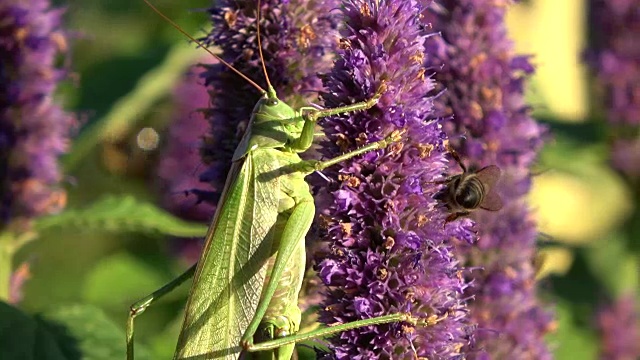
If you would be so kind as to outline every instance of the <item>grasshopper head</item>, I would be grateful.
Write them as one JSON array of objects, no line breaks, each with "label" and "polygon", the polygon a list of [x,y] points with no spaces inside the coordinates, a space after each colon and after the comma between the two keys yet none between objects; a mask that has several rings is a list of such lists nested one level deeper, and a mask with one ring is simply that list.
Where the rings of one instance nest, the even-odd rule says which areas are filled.
[{"label": "grasshopper head", "polygon": [[255,129],[271,128],[275,128],[279,126],[284,126],[293,122],[296,120],[296,112],[287,104],[279,99],[275,91],[271,86],[268,91],[258,102],[254,108],[252,116],[252,122],[251,126]]},{"label": "grasshopper head", "polygon": [[249,126],[242,140],[233,157],[236,160],[247,154],[251,150],[257,148],[275,148],[284,147],[290,140],[298,137],[303,125],[303,119],[293,108],[278,98],[274,89],[270,86],[267,92],[258,102],[253,109]]}]

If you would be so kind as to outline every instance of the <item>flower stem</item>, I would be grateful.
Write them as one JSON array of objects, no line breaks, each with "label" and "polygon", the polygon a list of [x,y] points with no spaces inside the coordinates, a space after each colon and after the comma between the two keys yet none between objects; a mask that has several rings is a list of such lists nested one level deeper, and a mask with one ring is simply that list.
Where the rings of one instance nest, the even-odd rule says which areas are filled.
[{"label": "flower stem", "polygon": [[12,261],[15,249],[13,236],[9,232],[0,233],[0,301],[8,302],[10,293],[10,282],[12,271]]},{"label": "flower stem", "polygon": [[194,50],[193,46],[181,44],[172,48],[165,57],[164,62],[141,77],[136,86],[130,93],[117,101],[108,113],[95,123],[74,142],[73,148],[64,159],[64,166],[67,171],[71,169],[98,143],[103,140],[117,138],[134,124],[135,120],[143,118],[138,114],[146,112],[162,97],[168,93],[190,64],[195,62],[200,53]]}]

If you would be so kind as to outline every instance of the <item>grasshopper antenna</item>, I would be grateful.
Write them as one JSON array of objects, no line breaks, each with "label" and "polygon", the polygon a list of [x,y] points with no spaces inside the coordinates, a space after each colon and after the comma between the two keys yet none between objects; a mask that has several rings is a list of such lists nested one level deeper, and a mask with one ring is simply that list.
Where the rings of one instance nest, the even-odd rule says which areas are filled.
[{"label": "grasshopper antenna", "polygon": [[258,48],[261,61],[263,70],[266,80],[268,87],[269,92],[268,96],[271,97],[276,97],[267,72],[265,63],[262,50],[260,31],[261,9],[261,0],[258,0],[257,5],[257,20],[256,18],[257,24],[257,36]]},{"label": "grasshopper antenna", "polygon": [[[155,7],[149,0],[143,0],[150,8],[185,36],[202,48],[208,53],[219,61],[224,65],[233,71],[244,79],[257,89],[263,94],[267,92],[257,84],[227,62],[217,55],[212,52],[199,41],[185,31],[177,24],[172,20]],[[268,79],[267,77],[267,82],[269,82]],[[260,52],[261,56],[263,54]],[[263,64],[264,67],[264,61]]]}]

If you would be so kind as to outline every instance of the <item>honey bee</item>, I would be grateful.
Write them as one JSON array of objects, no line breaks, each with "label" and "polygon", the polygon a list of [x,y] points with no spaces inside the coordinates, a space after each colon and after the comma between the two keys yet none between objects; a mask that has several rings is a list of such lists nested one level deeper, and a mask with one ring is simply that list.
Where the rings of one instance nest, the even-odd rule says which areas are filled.
[{"label": "honey bee", "polygon": [[453,221],[460,217],[468,215],[474,210],[478,208],[490,211],[497,211],[501,209],[503,205],[502,200],[495,190],[494,187],[501,175],[501,171],[499,167],[495,165],[486,166],[475,172],[468,170],[454,149],[447,146],[448,150],[463,171],[461,174],[451,176],[444,180],[436,183],[441,184],[447,184],[446,188],[436,195],[436,198],[445,202],[451,213],[446,219],[445,223]]}]

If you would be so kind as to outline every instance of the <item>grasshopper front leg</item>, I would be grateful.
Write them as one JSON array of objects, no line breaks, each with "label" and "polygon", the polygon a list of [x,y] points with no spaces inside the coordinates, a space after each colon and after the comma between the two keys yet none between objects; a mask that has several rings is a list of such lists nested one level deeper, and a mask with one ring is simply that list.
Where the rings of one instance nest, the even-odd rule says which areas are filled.
[{"label": "grasshopper front leg", "polygon": [[316,135],[314,131],[315,125],[318,119],[329,116],[367,110],[376,105],[387,88],[384,81],[372,97],[365,101],[352,104],[329,109],[319,109],[312,107],[302,107],[299,110],[305,120],[304,126],[300,136],[294,144],[290,144],[291,148],[299,152],[307,150],[311,145]]},{"label": "grasshopper front leg", "polygon": [[312,165],[314,171],[320,171],[326,168],[344,161],[354,157],[371,151],[383,149],[390,145],[392,143],[400,141],[406,130],[394,130],[393,132],[383,139],[369,144],[352,151],[328,160],[322,161],[315,161],[313,160],[305,162],[309,165]]},{"label": "grasshopper front leg", "polygon": [[387,87],[384,82],[380,86],[376,92],[372,97],[365,101],[343,106],[329,109],[302,108],[305,109],[312,109],[307,116],[310,121],[316,121],[320,118],[335,115],[349,113],[369,109],[376,105],[384,92],[386,92]]}]

